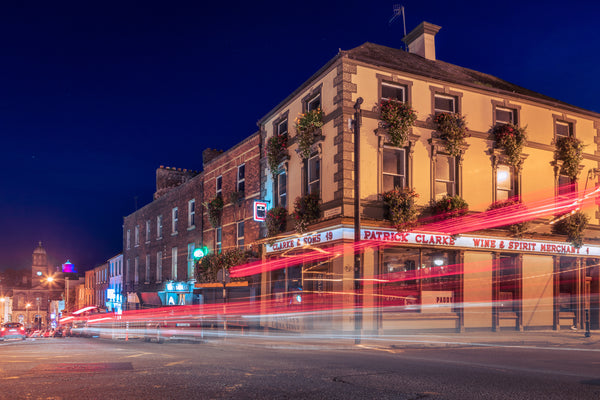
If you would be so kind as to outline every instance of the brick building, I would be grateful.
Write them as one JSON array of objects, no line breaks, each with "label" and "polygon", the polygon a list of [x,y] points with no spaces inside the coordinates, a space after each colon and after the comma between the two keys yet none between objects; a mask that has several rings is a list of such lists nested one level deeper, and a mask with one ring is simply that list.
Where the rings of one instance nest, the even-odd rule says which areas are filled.
[{"label": "brick building", "polygon": [[[127,301],[127,309],[165,305],[190,304],[194,303],[195,270],[194,249],[205,246],[217,253],[233,247],[245,247],[259,238],[259,224],[252,221],[252,199],[258,199],[260,194],[260,135],[254,134],[225,152],[208,149],[203,152],[203,172],[199,172],[165,167],[160,167],[156,174],[156,190],[153,201],[123,219],[123,299]],[[223,210],[218,226],[212,227],[203,203],[212,201],[218,194],[223,201]]]}]

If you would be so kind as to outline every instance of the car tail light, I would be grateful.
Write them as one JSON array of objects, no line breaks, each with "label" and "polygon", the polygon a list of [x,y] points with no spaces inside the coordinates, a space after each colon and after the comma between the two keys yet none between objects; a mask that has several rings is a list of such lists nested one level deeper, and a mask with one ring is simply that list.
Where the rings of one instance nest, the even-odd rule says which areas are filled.
[{"label": "car tail light", "polygon": [[3,327],[0,329],[1,332],[3,332],[7,329],[4,327]]},{"label": "car tail light", "polygon": [[22,325],[19,329],[23,331],[25,330],[25,329]]}]

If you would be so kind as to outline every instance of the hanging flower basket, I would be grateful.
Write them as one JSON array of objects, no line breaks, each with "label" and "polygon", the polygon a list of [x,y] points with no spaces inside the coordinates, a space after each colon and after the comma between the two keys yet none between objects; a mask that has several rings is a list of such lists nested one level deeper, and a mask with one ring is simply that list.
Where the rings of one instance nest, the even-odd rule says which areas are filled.
[{"label": "hanging flower basket", "polygon": [[320,198],[318,193],[311,193],[295,199],[293,217],[295,225],[295,228],[298,233],[302,233],[306,232],[309,223],[320,218]]},{"label": "hanging flower basket", "polygon": [[417,217],[416,200],[419,196],[413,189],[407,188],[396,188],[394,189],[383,193],[383,200],[387,208],[387,214],[388,218],[392,223],[395,228],[399,231],[404,231],[412,229],[416,224]]},{"label": "hanging flower basket", "polygon": [[288,215],[286,207],[274,207],[268,211],[266,217],[266,221],[265,221],[268,233],[267,232],[268,237],[278,236],[281,233],[285,232],[286,228],[287,216]]},{"label": "hanging flower basket", "polygon": [[496,144],[497,147],[502,149],[508,158],[509,164],[516,168],[520,168],[522,161],[521,156],[523,147],[526,140],[526,128],[521,128],[512,124],[498,124],[493,128],[493,133]]},{"label": "hanging flower basket", "polygon": [[208,215],[209,221],[212,227],[216,228],[220,225],[221,221],[221,217],[224,204],[223,200],[221,196],[216,196],[213,200],[209,202],[204,204],[208,211]]},{"label": "hanging flower basket", "polygon": [[311,156],[311,147],[315,142],[315,136],[318,131],[323,125],[323,111],[319,108],[299,115],[296,121],[297,139],[299,147],[299,151],[302,158],[307,159]]},{"label": "hanging flower basket", "polygon": [[451,156],[460,156],[462,147],[466,144],[466,138],[469,137],[467,126],[465,119],[465,117],[454,113],[440,113],[433,119],[441,139],[444,140],[446,149]]},{"label": "hanging flower basket", "polygon": [[458,195],[452,196],[447,195],[440,199],[431,203],[426,211],[427,214],[434,216],[436,220],[443,220],[458,217],[464,215],[468,212],[468,203]]},{"label": "hanging flower basket", "polygon": [[279,168],[282,159],[287,156],[287,147],[288,135],[275,135],[268,139],[266,147],[266,152],[267,162],[270,170],[273,177],[274,178],[281,172]]},{"label": "hanging flower basket", "polygon": [[589,217],[581,211],[576,211],[552,225],[552,233],[566,235],[569,242],[576,248],[580,248],[583,244],[583,232],[586,228],[589,221]]},{"label": "hanging flower basket", "polygon": [[[195,266],[194,273],[197,283],[212,283],[217,282],[217,275],[224,267],[227,271],[232,267],[246,263],[248,259],[254,256],[251,251],[235,248],[236,249],[226,250],[219,254],[212,253],[204,256]],[[243,280],[246,278],[231,278],[232,281],[238,281]]]},{"label": "hanging flower basket", "polygon": [[568,176],[573,180],[576,180],[579,173],[579,166],[583,158],[583,149],[585,146],[581,141],[573,137],[558,137],[556,141],[555,159],[562,162],[562,168],[561,172]]},{"label": "hanging flower basket", "polygon": [[407,140],[410,129],[414,124],[417,119],[417,114],[409,104],[392,99],[392,100],[383,100],[380,105],[380,118],[384,125],[386,127],[391,138],[391,143],[398,148],[404,146]]},{"label": "hanging flower basket", "polygon": [[[527,210],[526,206],[522,203],[516,200],[508,200],[498,201],[490,205],[487,209],[487,211],[491,211],[500,209],[508,207],[512,207],[516,214],[524,215]],[[498,227],[501,228],[505,228],[509,230],[512,236],[519,238],[529,229],[530,225],[529,221],[527,221]]]}]

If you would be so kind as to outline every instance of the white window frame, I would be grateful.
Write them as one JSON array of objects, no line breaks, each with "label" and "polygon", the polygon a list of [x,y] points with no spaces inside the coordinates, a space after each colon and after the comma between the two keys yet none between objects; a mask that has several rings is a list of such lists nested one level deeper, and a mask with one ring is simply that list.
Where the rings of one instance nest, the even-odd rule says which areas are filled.
[{"label": "white window frame", "polygon": [[385,163],[382,159],[382,191],[388,191],[394,189],[394,187],[390,188],[385,188],[385,177],[388,176],[397,177],[401,177],[403,182],[402,188],[407,186],[407,170],[406,149],[394,147],[390,147],[384,146],[382,154],[385,160],[385,154],[390,152],[397,153],[402,153],[403,174],[399,174],[385,171]]},{"label": "white window frame", "polygon": [[[245,162],[237,167],[237,182],[236,187],[238,192],[245,192]],[[243,175],[241,178],[241,171],[243,171]]]},{"label": "white window frame", "polygon": [[[399,84],[397,83],[387,82],[383,81],[385,82],[381,82],[381,99],[384,100],[397,100],[403,103],[405,103],[407,98],[407,89],[406,85]],[[386,87],[384,86],[390,87],[396,89],[401,89],[402,91],[402,99],[385,97],[383,94],[383,87]]]},{"label": "white window frame", "polygon": [[150,282],[150,254],[146,254],[146,258],[145,273],[145,283],[149,284]]},{"label": "white window frame", "polygon": [[156,260],[157,258],[156,271],[156,281],[157,283],[162,281],[162,251],[158,251],[157,253]]},{"label": "white window frame", "polygon": [[[317,193],[321,192],[320,178],[321,172],[321,159],[319,154],[312,155],[307,161],[307,193],[312,193],[316,191],[311,187],[318,186]],[[312,175],[311,163],[315,161],[315,160],[319,163],[319,167],[315,178]]]},{"label": "white window frame", "polygon": [[[316,109],[322,109],[322,103],[321,94],[320,92],[309,98],[306,102],[306,110],[308,111],[312,111]],[[315,103],[318,99],[318,106],[315,107]]]},{"label": "white window frame", "polygon": [[[278,123],[277,124],[277,135],[280,136],[287,136],[288,134],[288,120],[289,119],[285,118]],[[285,129],[282,129],[282,128],[285,124]]]},{"label": "white window frame", "polygon": [[134,283],[137,284],[139,283],[139,256],[136,256],[134,260]]},{"label": "white window frame", "polygon": [[[569,137],[573,136],[573,124],[565,121],[558,120],[556,121],[555,122],[555,129],[554,127],[556,137]],[[559,134],[558,129],[559,126],[564,127],[566,127],[567,131],[567,135],[561,134]]]},{"label": "white window frame", "polygon": [[195,199],[192,199],[188,201],[188,228],[192,228],[195,227]]},{"label": "white window frame", "polygon": [[[437,193],[437,183],[440,182],[445,183],[447,186],[450,182],[452,185],[452,193],[447,193],[447,195],[452,196],[457,195],[457,178],[456,161],[457,163],[456,157],[444,154],[438,154],[436,161],[436,168],[434,180],[434,199],[438,200],[444,196]],[[437,175],[437,168],[440,158],[446,158],[452,160],[452,164],[449,170],[453,176],[453,179],[440,179]]]},{"label": "white window frame", "polygon": [[157,239],[161,239],[162,237],[163,226],[162,222],[163,218],[162,215],[158,215],[157,218]]},{"label": "white window frame", "polygon": [[149,242],[151,239],[151,222],[150,220],[146,220],[146,242]]},{"label": "white window frame", "polygon": [[[458,100],[456,96],[448,95],[439,93],[435,93],[434,96],[434,114],[445,113],[458,113]],[[452,100],[453,107],[453,111],[444,110],[436,108],[435,105],[435,99],[437,98],[449,100]]]},{"label": "white window frame", "polygon": [[[236,244],[238,248],[243,248],[244,246],[245,240],[244,242],[245,228],[244,221],[242,220],[243,221],[238,221],[236,224]],[[241,237],[240,234],[240,226],[241,228]]]},{"label": "white window frame", "polygon": [[177,234],[178,213],[178,207],[174,207],[172,210],[172,234]]},{"label": "white window frame", "polygon": [[131,231],[129,228],[126,233],[126,248],[128,251],[131,247]]},{"label": "white window frame", "polygon": [[[517,120],[517,110],[511,108],[505,107],[496,106],[494,112],[495,113],[494,117],[497,124],[508,124],[517,125],[518,121]],[[499,111],[508,113],[512,116],[510,121],[505,121],[498,118],[498,113]]]},{"label": "white window frame", "polygon": [[[496,201],[499,201],[511,199],[515,195],[514,180],[514,173],[513,169],[509,165],[499,164],[496,170]],[[507,173],[508,175],[506,179],[508,181],[509,189],[501,188],[500,182],[501,175]],[[506,193],[506,197],[504,196],[500,196],[501,193]]]},{"label": "white window frame", "polygon": [[194,278],[194,268],[195,262],[193,254],[195,249],[195,243],[188,243],[187,250],[187,260],[188,264],[187,273],[188,274],[187,279],[190,280]]},{"label": "white window frame", "polygon": [[[277,193],[278,205],[282,207],[286,207],[287,205],[287,173],[285,170],[281,170],[283,171],[277,176]],[[282,176],[286,184],[284,189],[282,192]]]},{"label": "white window frame", "polygon": [[134,246],[137,247],[140,245],[140,232],[139,225],[136,225],[134,229]]},{"label": "white window frame", "polygon": [[220,175],[216,177],[215,184],[216,196],[222,196],[222,175]]},{"label": "white window frame", "polygon": [[172,262],[171,279],[175,281],[177,280],[177,266],[178,268],[177,261],[177,255],[178,251],[177,247],[172,247]]}]

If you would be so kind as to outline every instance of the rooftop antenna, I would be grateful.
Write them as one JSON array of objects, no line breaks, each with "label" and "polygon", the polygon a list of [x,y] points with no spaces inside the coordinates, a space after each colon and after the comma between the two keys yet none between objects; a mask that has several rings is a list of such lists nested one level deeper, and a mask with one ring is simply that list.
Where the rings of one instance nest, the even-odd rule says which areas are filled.
[{"label": "rooftop antenna", "polygon": [[[404,37],[406,36],[406,32],[405,15],[404,6],[399,4],[395,4],[393,7],[393,14],[390,20],[389,21],[389,25],[391,25],[394,20],[402,14],[403,27]],[[406,47],[406,43],[404,46],[405,50],[407,50]]]}]

